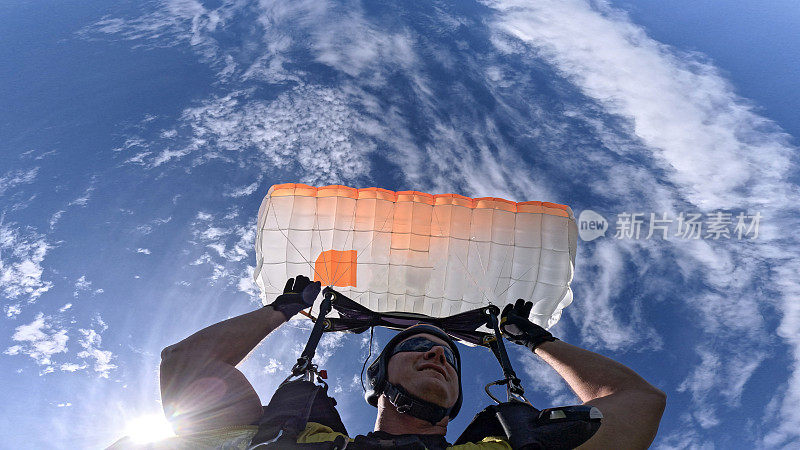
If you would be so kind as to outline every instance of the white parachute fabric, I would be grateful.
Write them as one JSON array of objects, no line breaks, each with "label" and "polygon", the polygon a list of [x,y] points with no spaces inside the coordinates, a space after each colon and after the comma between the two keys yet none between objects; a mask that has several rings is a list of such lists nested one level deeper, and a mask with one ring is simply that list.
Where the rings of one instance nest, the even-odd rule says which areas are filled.
[{"label": "white parachute fabric", "polygon": [[264,303],[270,303],[281,293],[287,279],[301,274],[328,285],[375,312],[406,312],[443,317],[493,304],[501,308],[519,298],[535,302],[530,320],[548,329],[559,320],[562,309],[572,302],[570,283],[573,277],[577,231],[573,213],[569,207],[545,202],[516,202],[495,198],[470,198],[452,194],[433,195],[415,191],[395,192],[377,188],[358,189],[341,186],[314,187],[298,184],[273,185],[260,206],[256,244],[257,264],[254,275]]}]

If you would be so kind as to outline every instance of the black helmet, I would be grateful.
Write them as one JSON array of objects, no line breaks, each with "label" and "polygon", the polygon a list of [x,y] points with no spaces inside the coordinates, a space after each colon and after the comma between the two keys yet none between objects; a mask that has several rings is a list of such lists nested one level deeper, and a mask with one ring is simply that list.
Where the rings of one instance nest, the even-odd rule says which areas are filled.
[{"label": "black helmet", "polygon": [[[461,377],[461,361],[458,349],[452,338],[439,328],[428,324],[417,324],[398,333],[385,346],[380,354],[370,365],[367,370],[368,387],[365,393],[365,400],[372,406],[377,406],[380,395],[386,392],[394,406],[398,406],[395,401],[398,397],[404,397],[403,401],[409,402],[405,411],[417,417],[436,423],[444,417],[455,418],[459,411],[463,400]],[[452,408],[444,408],[422,399],[413,396],[400,386],[396,386],[388,382],[388,361],[396,345],[410,336],[424,333],[438,337],[446,342],[454,353],[457,363],[456,371],[458,375],[459,389],[458,398]],[[424,417],[419,417],[414,411],[421,412]]]}]

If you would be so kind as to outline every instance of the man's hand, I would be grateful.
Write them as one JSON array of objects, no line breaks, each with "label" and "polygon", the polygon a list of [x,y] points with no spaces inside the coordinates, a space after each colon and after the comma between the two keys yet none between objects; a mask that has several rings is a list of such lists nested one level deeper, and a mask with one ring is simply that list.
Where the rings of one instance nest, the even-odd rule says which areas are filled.
[{"label": "man's hand", "polygon": [[528,317],[533,306],[533,302],[526,302],[519,298],[514,305],[508,304],[503,310],[501,315],[500,326],[503,335],[510,341],[520,345],[524,345],[532,351],[538,346],[543,343],[557,340],[553,335],[543,328],[529,321]]},{"label": "man's hand", "polygon": [[295,278],[290,278],[287,282],[284,289],[284,293],[277,298],[270,306],[277,311],[281,312],[285,316],[287,321],[292,317],[302,310],[312,306],[321,289],[321,282],[311,282],[308,277],[299,275]]}]

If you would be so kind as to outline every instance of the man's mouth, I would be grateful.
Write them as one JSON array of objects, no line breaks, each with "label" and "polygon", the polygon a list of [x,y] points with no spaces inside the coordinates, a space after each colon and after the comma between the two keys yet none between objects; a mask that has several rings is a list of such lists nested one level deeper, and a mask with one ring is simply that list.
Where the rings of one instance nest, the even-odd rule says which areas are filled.
[{"label": "man's mouth", "polygon": [[432,364],[425,364],[421,366],[420,366],[419,370],[421,371],[426,369],[430,369],[435,371],[439,373],[447,380],[447,376],[444,370],[444,369],[439,366]]}]

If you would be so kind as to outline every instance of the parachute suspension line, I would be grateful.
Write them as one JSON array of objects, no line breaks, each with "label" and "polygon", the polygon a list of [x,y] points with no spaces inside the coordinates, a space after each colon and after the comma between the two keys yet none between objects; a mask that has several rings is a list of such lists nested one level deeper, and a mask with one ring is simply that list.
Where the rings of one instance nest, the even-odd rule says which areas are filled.
[{"label": "parachute suspension line", "polygon": [[524,389],[521,385],[520,379],[516,375],[510,362],[499,327],[498,313],[500,312],[498,306],[491,305],[484,310],[487,317],[487,326],[494,331],[494,335],[489,335],[484,338],[484,343],[489,346],[500,364],[504,375],[504,379],[495,381],[490,383],[485,386],[485,390],[488,396],[499,404],[503,403],[490,392],[489,387],[496,385],[506,385],[507,395],[507,402],[516,401],[531,404],[524,396]]},{"label": "parachute suspension line", "polygon": [[[342,248],[348,248],[347,243],[352,236],[354,244],[355,240],[354,236],[355,232],[355,216],[357,208],[353,207],[353,214],[351,218],[351,223],[349,227],[347,227],[348,231]],[[349,272],[350,268],[350,264],[347,264],[341,274],[338,275],[331,285],[331,286],[335,286],[341,278],[345,276]],[[336,226],[334,223],[334,233],[336,230]],[[332,242],[332,248],[333,246],[333,240]],[[337,200],[338,203],[338,197]]]},{"label": "parachute suspension line", "polygon": [[[510,250],[514,247],[509,247],[509,248],[503,261],[503,265],[501,266],[500,271],[498,275],[496,284],[493,292],[497,291],[501,278],[504,269],[509,260],[513,258],[513,252]],[[511,280],[511,276],[509,276],[509,283]],[[505,293],[508,289],[508,288],[502,292]],[[497,297],[499,301],[500,296],[499,294]],[[513,262],[511,270],[513,271]]]},{"label": "parachute suspension line", "polygon": [[[315,213],[314,222],[315,223],[314,227],[317,231],[320,248],[321,253],[324,253],[325,249],[322,238],[321,231],[319,224],[319,216]],[[327,264],[323,264],[325,272],[325,280],[329,280],[330,277],[328,273],[328,269]],[[322,279],[322,275],[316,271],[316,264],[312,268],[317,275]],[[313,239],[313,229],[312,231],[312,241]],[[319,198],[317,198],[316,201],[319,202]],[[332,285],[336,285],[333,282]]]},{"label": "parachute suspension line", "polygon": [[308,261],[302,253],[294,244],[288,236],[278,225],[278,220],[277,215],[274,208],[272,208],[273,216],[275,217],[276,227],[281,233],[289,244],[290,244],[301,257],[311,268],[314,273],[319,274],[316,270],[315,265]]},{"label": "parachute suspension line", "polygon": [[[473,275],[458,253],[454,252],[456,257],[462,266],[472,282],[479,291],[484,299],[491,303],[491,301],[483,289],[478,283],[475,279]],[[440,222],[436,213],[435,209],[433,209],[433,215],[439,227],[440,233],[441,235],[443,228]],[[468,252],[469,250],[469,243],[468,245]],[[471,240],[468,242],[472,242]]]},{"label": "parachute suspension line", "polygon": [[[519,280],[515,280],[512,276],[510,285],[500,293],[499,296],[501,296],[511,288]],[[524,277],[535,266],[532,266],[521,275],[520,274],[520,278]],[[537,277],[538,279],[538,274]]]},{"label": "parachute suspension line", "polygon": [[321,379],[327,377],[324,371],[319,371],[317,366],[312,363],[315,352],[324,331],[330,328],[331,324],[330,320],[326,319],[326,315],[331,311],[332,303],[336,296],[336,292],[327,287],[323,291],[323,298],[317,319],[314,324],[311,334],[301,355],[291,370],[291,374],[287,378],[282,384],[287,382],[296,377],[301,377],[308,381],[313,381],[313,376],[317,374],[317,380],[321,382]]},{"label": "parachute suspension line", "polygon": [[[542,249],[545,245],[541,245],[539,253],[539,258],[535,266],[533,266],[533,265],[520,276],[520,278],[524,277],[533,267],[540,267],[541,263],[542,253]],[[503,294],[508,290],[515,284],[517,280],[512,280],[512,281],[506,290],[505,289],[501,295]],[[535,290],[535,285],[538,280],[539,276],[539,272],[537,272],[536,279],[535,281],[534,279],[534,288]],[[534,293],[531,293],[531,297],[532,295]]]},{"label": "parachute suspension line", "polygon": [[370,336],[368,354],[363,363],[360,376],[360,379],[363,391],[366,392],[366,390],[363,377],[366,365],[371,356],[372,352],[372,347],[374,332],[374,326],[370,326]]},{"label": "parachute suspension line", "polygon": [[[363,251],[370,247],[376,238],[378,233],[383,232],[384,228],[385,228],[388,221],[389,217],[394,215],[393,214],[396,206],[396,202],[392,202],[392,206],[389,212],[386,216],[380,229],[376,231],[373,231],[373,235],[369,242],[361,249],[357,250],[356,257],[356,265],[359,258]],[[368,291],[366,291],[358,293],[358,295],[350,299],[355,301]]]}]

